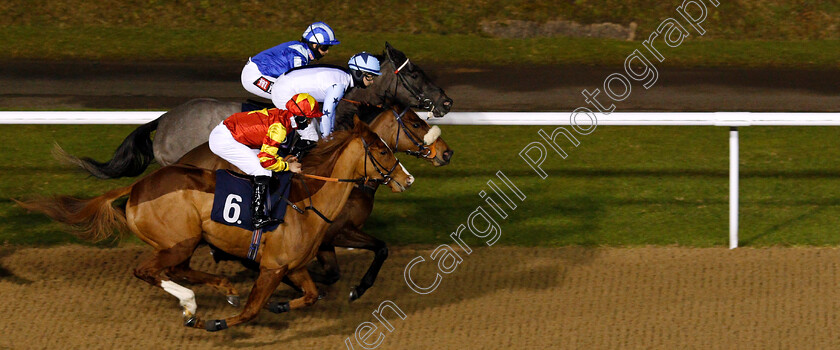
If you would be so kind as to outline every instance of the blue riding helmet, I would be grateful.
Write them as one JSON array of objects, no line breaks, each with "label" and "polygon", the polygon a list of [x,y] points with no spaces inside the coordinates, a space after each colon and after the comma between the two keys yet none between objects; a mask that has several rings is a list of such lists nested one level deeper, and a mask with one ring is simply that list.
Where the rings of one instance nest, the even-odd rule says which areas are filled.
[{"label": "blue riding helmet", "polygon": [[324,22],[315,22],[308,26],[302,36],[302,41],[313,44],[328,45],[338,45],[340,42],[336,38],[333,29]]},{"label": "blue riding helmet", "polygon": [[355,71],[359,71],[376,75],[381,75],[380,68],[380,63],[378,59],[374,56],[366,52],[362,52],[351,57],[348,63],[349,68]]}]

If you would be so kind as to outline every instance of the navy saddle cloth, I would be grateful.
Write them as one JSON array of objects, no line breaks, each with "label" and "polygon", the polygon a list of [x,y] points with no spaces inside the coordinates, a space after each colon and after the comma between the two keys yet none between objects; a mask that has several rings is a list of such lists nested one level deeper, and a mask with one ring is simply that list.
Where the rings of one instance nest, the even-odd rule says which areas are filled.
[{"label": "navy saddle cloth", "polygon": [[[211,216],[212,220],[226,225],[239,227],[248,230],[253,230],[251,205],[253,193],[253,187],[250,177],[233,173],[227,170],[216,170],[216,184],[214,200]],[[288,203],[282,198],[288,198],[291,186],[292,172],[275,172],[269,186],[270,196],[266,206],[270,216],[281,220],[281,224],[285,214]],[[263,227],[264,232],[276,229],[278,225]]]}]

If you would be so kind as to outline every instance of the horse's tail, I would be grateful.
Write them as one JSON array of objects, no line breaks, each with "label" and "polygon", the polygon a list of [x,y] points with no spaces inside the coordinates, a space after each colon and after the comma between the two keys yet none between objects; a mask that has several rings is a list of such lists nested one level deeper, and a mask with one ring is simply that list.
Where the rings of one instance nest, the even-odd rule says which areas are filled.
[{"label": "horse's tail", "polygon": [[139,127],[129,134],[115,152],[111,160],[101,163],[89,157],[78,158],[67,153],[60,146],[56,145],[53,151],[54,157],[60,160],[80,167],[95,177],[102,179],[108,179],[124,177],[133,177],[142,174],[154,159],[153,146],[151,134],[158,126],[158,118]]},{"label": "horse's tail", "polygon": [[100,196],[88,199],[80,199],[68,196],[57,196],[50,198],[40,198],[27,201],[12,200],[22,207],[29,210],[42,212],[56,221],[70,225],[74,229],[70,232],[80,238],[88,241],[95,242],[117,235],[126,231],[127,226],[124,209],[115,207],[111,204],[117,199],[130,193],[132,185],[112,190]]}]

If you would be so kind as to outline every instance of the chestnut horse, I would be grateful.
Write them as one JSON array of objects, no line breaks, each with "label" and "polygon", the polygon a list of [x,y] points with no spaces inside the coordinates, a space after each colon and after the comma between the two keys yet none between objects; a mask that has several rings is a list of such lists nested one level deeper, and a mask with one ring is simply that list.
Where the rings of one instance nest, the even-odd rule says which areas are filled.
[{"label": "chestnut horse", "polygon": [[[57,156],[62,160],[80,167],[94,176],[105,179],[141,175],[153,159],[163,166],[174,163],[186,153],[205,142],[213,128],[226,118],[241,110],[241,103],[202,98],[191,100],[165,113],[158,118],[135,129],[116,150],[111,160],[101,163],[87,157],[78,158],[57,149]],[[403,53],[386,42],[383,54],[375,56],[381,61],[382,75],[368,88],[351,88],[337,105],[335,125],[337,130],[352,128],[354,114],[369,124],[373,116],[359,110],[365,105],[382,105],[387,106],[391,103],[422,108],[436,117],[442,117],[451,110],[452,101],[441,88],[434,84],[422,70]],[[150,134],[156,131],[153,141]]]},{"label": "chestnut horse", "polygon": [[[366,186],[356,186],[351,193],[347,203],[328,229],[317,256],[319,263],[324,267],[325,275],[312,272],[313,279],[317,282],[329,285],[337,282],[340,277],[340,271],[335,252],[335,247],[353,248],[369,250],[374,253],[374,259],[359,283],[351,289],[349,298],[351,302],[359,298],[373,285],[380,270],[388,255],[388,248],[385,242],[367,234],[362,229],[364,223],[369,217],[373,209],[374,199],[377,183],[373,183]],[[441,137],[439,127],[431,127],[410,108],[393,108],[380,112],[369,127],[384,140],[394,152],[404,152],[426,160],[436,166],[443,166],[448,164],[452,156],[453,152]],[[237,169],[229,163],[212,153],[206,143],[184,155],[177,163],[192,165],[208,169]],[[230,259],[222,252],[214,249],[213,256],[217,261]],[[257,269],[256,264],[240,261],[247,267]]]},{"label": "chestnut horse", "polygon": [[[128,186],[112,190],[98,197],[85,200],[64,196],[17,203],[25,208],[43,212],[54,219],[84,229],[76,235],[91,240],[99,240],[114,235],[114,228],[126,227],[156,250],[154,255],[134,270],[135,276],[177,297],[184,310],[187,326],[216,331],[253,319],[264,306],[284,275],[304,291],[304,296],[284,303],[271,303],[268,310],[279,313],[311,305],[317,301],[318,293],[305,265],[314,258],[328,226],[327,221],[315,210],[302,213],[291,211],[277,229],[263,235],[262,247],[257,255],[260,266],[259,274],[242,312],[233,317],[205,322],[196,315],[197,307],[193,291],[160,276],[164,270],[169,278],[183,278],[192,283],[205,283],[231,295],[238,294],[227,278],[189,269],[191,255],[200,243],[205,242],[241,258],[247,255],[252,232],[214,222],[210,218],[215,186],[215,171],[181,165],[174,165],[162,168]],[[334,133],[331,140],[320,143],[303,161],[303,173],[334,179],[353,179],[357,181],[380,181],[389,185],[394,192],[402,192],[415,180],[401,165],[385,143],[363,123],[357,122],[353,130]],[[344,206],[354,185],[348,182],[331,182],[308,177],[293,183],[292,191],[298,195],[309,194],[308,198],[290,198],[300,207],[315,206],[325,218],[335,218]],[[129,195],[124,212],[113,206],[112,201]]]}]

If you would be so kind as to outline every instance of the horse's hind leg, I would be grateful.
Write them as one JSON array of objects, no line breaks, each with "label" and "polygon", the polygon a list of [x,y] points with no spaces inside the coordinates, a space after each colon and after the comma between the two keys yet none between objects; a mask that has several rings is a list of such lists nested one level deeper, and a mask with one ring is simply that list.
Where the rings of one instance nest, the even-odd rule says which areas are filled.
[{"label": "horse's hind leg", "polygon": [[170,248],[160,250],[156,251],[154,256],[140,264],[134,271],[136,277],[154,286],[159,287],[178,298],[181,306],[184,308],[184,315],[187,320],[188,325],[196,321],[195,316],[197,305],[195,300],[195,296],[193,291],[169,280],[164,280],[160,278],[160,273],[165,269],[179,264],[189,259],[198,243],[199,238],[183,241]]},{"label": "horse's hind leg", "polygon": [[240,300],[238,292],[231,282],[225,277],[191,269],[189,265],[192,257],[188,257],[185,261],[175,266],[168,268],[166,274],[173,279],[184,279],[193,284],[204,284],[212,287],[224,294],[228,303],[236,307],[240,306]]},{"label": "horse's hind leg", "polygon": [[286,302],[272,302],[267,305],[268,310],[275,313],[280,313],[295,309],[309,306],[315,303],[318,299],[319,294],[316,286],[309,273],[305,267],[296,270],[288,274],[289,279],[303,290],[304,294],[302,297]]}]

